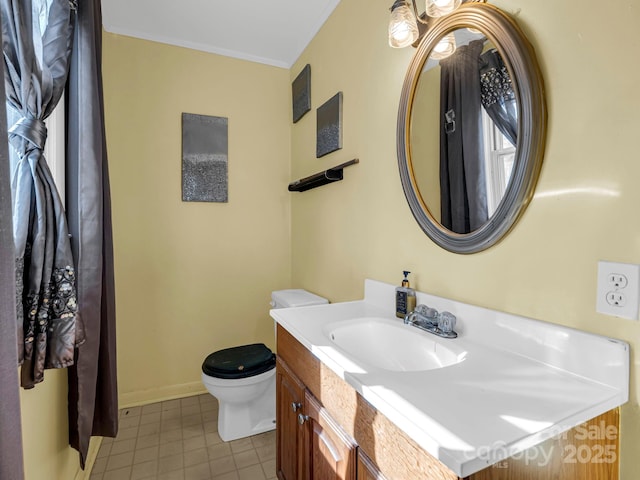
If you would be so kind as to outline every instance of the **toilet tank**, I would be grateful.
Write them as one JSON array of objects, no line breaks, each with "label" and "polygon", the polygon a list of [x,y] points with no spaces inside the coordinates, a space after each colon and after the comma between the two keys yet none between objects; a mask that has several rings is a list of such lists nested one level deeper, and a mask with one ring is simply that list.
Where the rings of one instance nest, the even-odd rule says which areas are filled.
[{"label": "toilet tank", "polygon": [[329,303],[328,299],[314,294],[303,289],[288,289],[284,290],[280,290],[272,292],[272,297],[271,304],[272,308],[283,308],[307,306],[314,305],[325,304]]}]

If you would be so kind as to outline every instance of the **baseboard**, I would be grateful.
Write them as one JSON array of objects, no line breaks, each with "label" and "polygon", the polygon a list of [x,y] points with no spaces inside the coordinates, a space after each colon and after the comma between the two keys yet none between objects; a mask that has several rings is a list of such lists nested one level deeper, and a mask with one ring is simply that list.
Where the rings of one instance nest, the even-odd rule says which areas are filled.
[{"label": "baseboard", "polygon": [[119,398],[119,409],[128,408],[157,402],[207,393],[201,381],[183,384],[167,386],[157,388],[125,393],[120,393]]}]

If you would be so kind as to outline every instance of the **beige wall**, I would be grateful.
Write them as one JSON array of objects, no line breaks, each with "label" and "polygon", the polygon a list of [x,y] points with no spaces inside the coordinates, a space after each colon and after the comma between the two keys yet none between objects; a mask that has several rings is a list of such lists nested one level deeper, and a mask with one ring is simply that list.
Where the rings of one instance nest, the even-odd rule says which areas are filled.
[{"label": "beige wall", "polygon": [[67,370],[46,370],[44,381],[31,390],[20,390],[20,397],[21,407],[25,480],[48,480],[54,478],[62,480],[69,480],[74,479],[79,468],[79,453],[68,446],[67,385]]},{"label": "beige wall", "polygon": [[[113,204],[117,313],[118,377],[121,406],[204,390],[200,380],[202,361],[211,351],[244,343],[263,342],[273,347],[274,337],[273,323],[268,314],[271,290],[290,287],[289,176],[290,150],[289,72],[283,69],[105,33],[103,58],[107,132]],[[229,203],[181,202],[181,112],[229,117]]]},{"label": "beige wall", "polygon": [[[420,74],[412,107],[412,112],[410,124],[411,159],[418,159],[411,162],[414,177],[422,200],[436,220],[441,221],[441,194],[439,173],[440,169],[440,96],[441,66],[437,64]],[[419,161],[424,159],[432,159],[432,161]]]},{"label": "beige wall", "polygon": [[640,264],[640,165],[637,142],[640,125],[640,96],[637,90],[640,66],[631,54],[640,48],[636,28],[640,20],[640,2],[615,0],[606,4],[617,20],[605,21],[595,2],[539,0],[498,0],[490,2],[515,14],[536,49],[546,83],[549,118],[548,145],[536,196],[522,219],[505,241],[485,252],[469,256],[451,254],[437,247],[425,236],[414,221],[402,191],[396,162],[395,141],[397,106],[404,77],[413,49],[393,50],[385,44],[389,2],[343,1],[291,70],[291,80],[307,62],[312,67],[312,110],[339,91],[344,93],[344,145],[341,151],[316,160],[313,114],[292,127],[292,176],[302,176],[358,156],[361,164],[346,169],[344,181],[292,196],[293,283],[338,301],[361,298],[365,277],[399,284],[403,268],[413,271],[417,289],[471,303],[627,340],[632,346],[631,398],[622,411],[622,479],[636,478],[640,463],[636,448],[640,444],[639,371],[640,323],[602,315],[595,312],[596,268],[599,259]]}]

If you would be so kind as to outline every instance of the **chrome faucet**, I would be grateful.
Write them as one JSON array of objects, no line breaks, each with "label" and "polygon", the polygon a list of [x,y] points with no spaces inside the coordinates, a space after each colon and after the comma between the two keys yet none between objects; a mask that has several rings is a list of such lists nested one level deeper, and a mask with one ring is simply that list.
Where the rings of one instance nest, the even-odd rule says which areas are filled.
[{"label": "chrome faucet", "polygon": [[423,304],[417,306],[414,311],[406,315],[404,319],[404,323],[444,338],[454,339],[458,336],[454,329],[457,317],[449,312],[445,311],[439,313],[436,309],[427,306]]}]

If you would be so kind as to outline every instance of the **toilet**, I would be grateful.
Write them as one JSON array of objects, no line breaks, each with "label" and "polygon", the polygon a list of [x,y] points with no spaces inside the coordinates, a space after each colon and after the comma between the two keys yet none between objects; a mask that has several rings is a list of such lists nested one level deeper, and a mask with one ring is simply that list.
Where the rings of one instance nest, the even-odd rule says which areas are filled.
[{"label": "toilet", "polygon": [[[218,433],[223,441],[229,441],[265,432],[275,428],[276,397],[275,354],[263,344],[258,343],[228,348],[211,353],[205,359],[202,366],[202,380],[205,387],[210,394],[218,399],[219,406],[218,423]],[[301,289],[289,289],[272,292],[271,307],[276,308],[288,308],[324,304],[328,303],[327,299]]]}]

